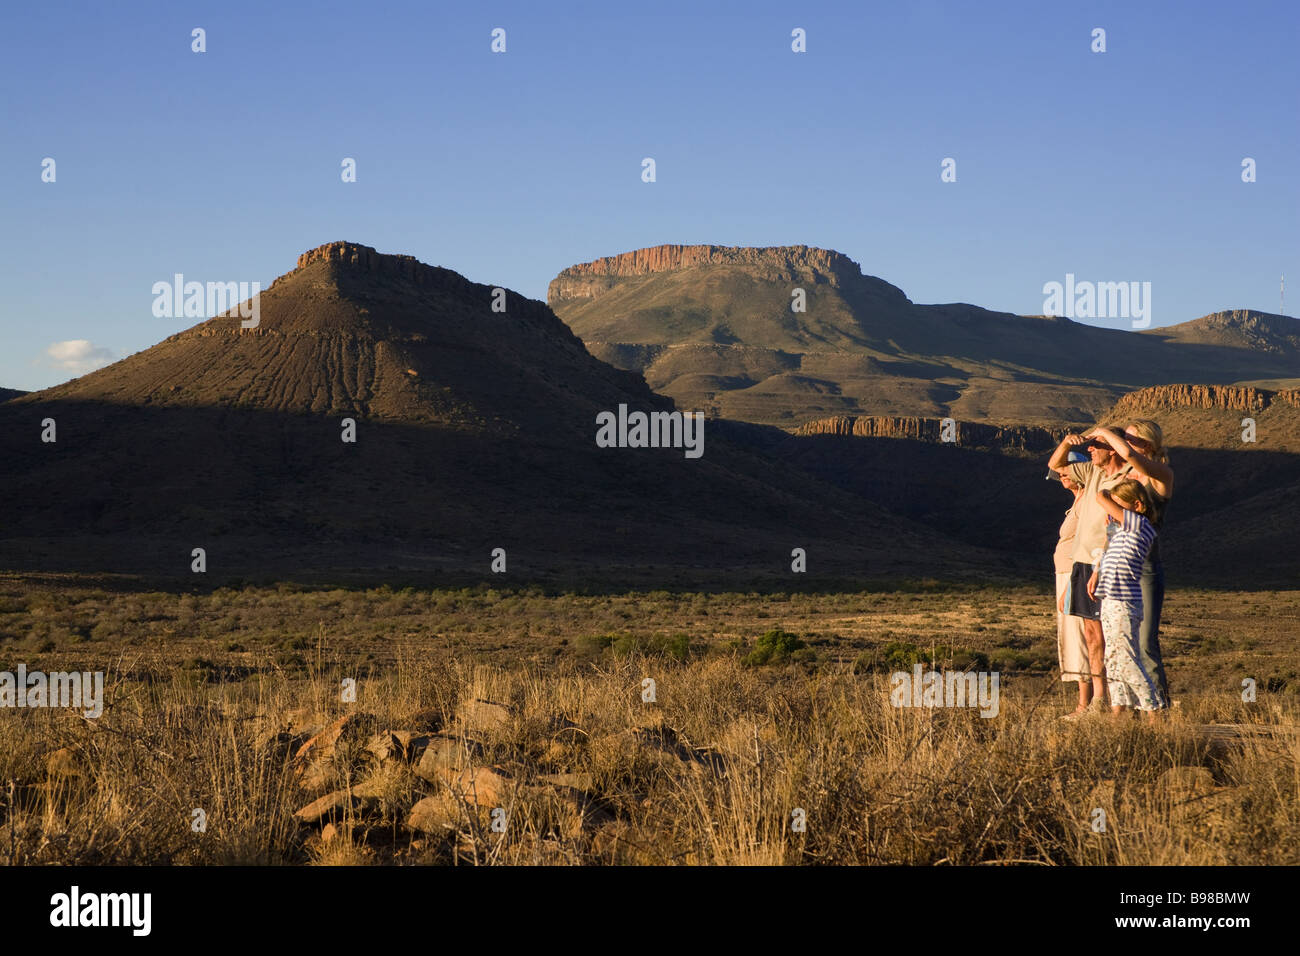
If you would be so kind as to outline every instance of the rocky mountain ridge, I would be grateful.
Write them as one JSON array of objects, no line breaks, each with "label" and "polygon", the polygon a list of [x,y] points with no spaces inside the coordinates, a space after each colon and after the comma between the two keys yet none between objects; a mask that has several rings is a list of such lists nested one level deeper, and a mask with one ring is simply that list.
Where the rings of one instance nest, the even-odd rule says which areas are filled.
[{"label": "rocky mountain ridge", "polygon": [[1262,411],[1276,404],[1300,409],[1300,389],[1270,390],[1244,386],[1202,385],[1168,385],[1149,387],[1131,392],[1121,397],[1116,404],[1112,414],[1115,419],[1160,409],[1194,409],[1239,411],[1243,412]]},{"label": "rocky mountain ridge", "polygon": [[[836,251],[799,245],[778,247],[734,247],[710,245],[677,245],[670,244],[640,249],[571,266],[563,270],[551,283],[548,290],[548,303],[569,299],[594,298],[612,287],[614,280],[701,267],[736,266],[794,278],[802,274],[835,286],[864,279],[860,266],[850,258]],[[889,287],[901,297],[902,291]]]},{"label": "rocky mountain ridge", "polygon": [[[944,420],[936,418],[869,416],[834,416],[806,423],[792,431],[797,436],[831,435],[844,437],[895,438],[944,443]],[[1051,450],[1060,439],[1063,429],[1056,432],[1033,426],[999,426],[953,420],[952,443],[966,447],[1037,452]]]},{"label": "rocky mountain ridge", "polygon": [[858,264],[841,253],[809,246],[771,247],[656,246],[569,267],[550,284],[549,302],[593,354],[610,364],[643,374],[650,387],[684,407],[704,409],[716,416],[791,429],[833,416],[943,418],[997,425],[1082,426],[1104,414],[1123,393],[1147,386],[1190,382],[1283,389],[1300,382],[1300,321],[1245,309],[1217,313],[1179,325],[1134,331],[1125,320],[1106,327],[1066,319],[1015,315],[961,303],[918,305],[887,281],[865,274]]}]

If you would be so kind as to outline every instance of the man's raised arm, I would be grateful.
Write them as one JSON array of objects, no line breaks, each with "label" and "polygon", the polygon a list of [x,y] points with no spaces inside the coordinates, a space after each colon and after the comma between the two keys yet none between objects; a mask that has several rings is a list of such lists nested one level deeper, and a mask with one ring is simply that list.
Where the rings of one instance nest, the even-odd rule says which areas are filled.
[{"label": "man's raised arm", "polygon": [[1086,442],[1083,437],[1074,433],[1067,433],[1049,458],[1048,467],[1052,469],[1058,469],[1064,467],[1068,464],[1068,458],[1070,447]]}]

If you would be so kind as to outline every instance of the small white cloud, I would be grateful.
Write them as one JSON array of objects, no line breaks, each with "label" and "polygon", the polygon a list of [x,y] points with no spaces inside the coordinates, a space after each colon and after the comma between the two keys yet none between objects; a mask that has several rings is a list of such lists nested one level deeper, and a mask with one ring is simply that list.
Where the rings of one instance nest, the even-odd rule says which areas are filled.
[{"label": "small white cloud", "polygon": [[95,345],[87,339],[56,342],[46,348],[44,358],[44,363],[76,375],[82,375],[103,367],[115,361],[116,356],[110,349]]}]

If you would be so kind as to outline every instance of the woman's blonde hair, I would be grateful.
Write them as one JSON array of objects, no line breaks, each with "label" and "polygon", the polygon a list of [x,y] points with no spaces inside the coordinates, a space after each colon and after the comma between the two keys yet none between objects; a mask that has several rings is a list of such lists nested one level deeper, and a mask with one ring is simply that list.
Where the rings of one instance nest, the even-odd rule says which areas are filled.
[{"label": "woman's blonde hair", "polygon": [[1136,511],[1144,515],[1150,515],[1152,510],[1152,504],[1149,492],[1145,485],[1134,479],[1125,479],[1117,484],[1111,491],[1111,496],[1116,499],[1131,504],[1137,503]]},{"label": "woman's blonde hair", "polygon": [[1131,422],[1126,426],[1125,431],[1131,428],[1134,434],[1148,442],[1151,450],[1148,456],[1154,460],[1168,464],[1168,453],[1164,443],[1163,431],[1158,423],[1149,419],[1139,419]]}]

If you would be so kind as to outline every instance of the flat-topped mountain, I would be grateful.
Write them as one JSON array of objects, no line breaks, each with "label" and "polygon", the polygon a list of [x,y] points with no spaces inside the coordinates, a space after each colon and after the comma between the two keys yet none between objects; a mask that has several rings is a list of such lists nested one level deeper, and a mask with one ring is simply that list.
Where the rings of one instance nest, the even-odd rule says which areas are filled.
[{"label": "flat-topped mountain", "polygon": [[[564,571],[589,579],[647,580],[661,586],[696,571],[785,574],[795,545],[816,553],[820,574],[920,572],[938,551],[956,568],[980,564],[978,553],[755,452],[741,429],[710,422],[699,459],[677,447],[599,447],[597,416],[623,410],[672,415],[672,402],[649,391],[641,377],[597,361],[546,305],[413,260],[342,241],[311,250],[260,295],[258,327],[245,329],[237,311],[211,318],[104,369],[0,405],[0,490],[7,506],[0,538],[0,567],[147,571],[189,576],[192,548],[203,547],[213,573],[244,578],[331,568],[381,576],[393,568],[487,577],[492,549],[506,551],[508,582]],[[46,420],[54,420],[55,441],[46,441]]]},{"label": "flat-topped mountain", "polygon": [[[838,252],[801,246],[762,248],[668,245],[639,250],[570,267],[550,283],[547,300],[585,340],[656,345],[701,344],[741,344],[773,349],[860,347],[871,344],[871,331],[858,326],[845,298],[883,310],[904,308],[909,304],[901,291],[883,281],[862,275],[856,263]],[[838,295],[825,298],[823,312],[812,314],[791,312],[791,289],[798,287],[814,293],[820,287],[837,290]],[[776,303],[761,295],[769,286],[785,290],[784,299]],[[688,290],[686,284],[700,278],[702,287]],[[759,301],[731,301],[748,293]]]},{"label": "flat-topped mountain", "polygon": [[[890,283],[863,274],[859,266],[841,253],[804,246],[775,247],[659,246],[565,268],[550,285],[548,302],[597,356],[619,367],[642,372],[651,388],[686,406],[724,417],[791,427],[836,416],[950,418],[1001,425],[1052,425],[1093,422],[1127,391],[1153,384],[1184,382],[1277,384],[1300,374],[1300,321],[1258,312],[1219,313],[1181,325],[1144,331],[1099,328],[1058,317],[1018,316],[965,304],[917,305]],[[792,310],[801,289],[805,311]]]}]

